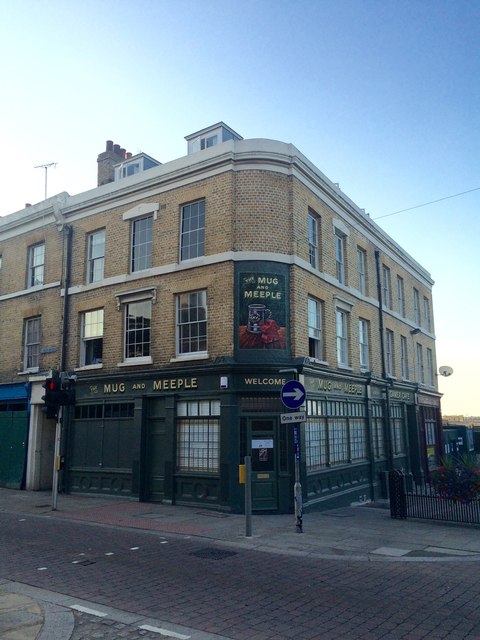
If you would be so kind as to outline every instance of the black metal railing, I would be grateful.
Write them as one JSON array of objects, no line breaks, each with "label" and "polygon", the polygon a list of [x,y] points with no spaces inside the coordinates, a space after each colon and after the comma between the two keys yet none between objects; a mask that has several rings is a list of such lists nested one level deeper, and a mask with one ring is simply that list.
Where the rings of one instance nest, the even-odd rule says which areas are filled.
[{"label": "black metal railing", "polygon": [[391,517],[396,519],[417,518],[473,524],[480,524],[480,500],[476,499],[466,503],[440,496],[428,482],[419,484],[415,482],[412,474],[408,474],[398,470],[389,471],[389,488]]}]

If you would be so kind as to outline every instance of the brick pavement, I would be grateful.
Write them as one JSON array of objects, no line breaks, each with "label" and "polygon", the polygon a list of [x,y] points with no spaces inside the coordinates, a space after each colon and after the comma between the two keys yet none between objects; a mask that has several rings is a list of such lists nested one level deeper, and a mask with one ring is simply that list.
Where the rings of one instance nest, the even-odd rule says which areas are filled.
[{"label": "brick pavement", "polygon": [[[311,556],[280,555],[218,543],[206,538],[135,529],[122,529],[51,517],[2,513],[0,535],[4,552],[0,557],[0,576],[93,603],[161,621],[165,623],[237,640],[342,639],[435,639],[471,640],[480,638],[480,605],[477,598],[480,578],[477,562],[383,562],[341,561]],[[129,625],[122,627],[77,613],[77,622],[72,640],[149,637]]]}]

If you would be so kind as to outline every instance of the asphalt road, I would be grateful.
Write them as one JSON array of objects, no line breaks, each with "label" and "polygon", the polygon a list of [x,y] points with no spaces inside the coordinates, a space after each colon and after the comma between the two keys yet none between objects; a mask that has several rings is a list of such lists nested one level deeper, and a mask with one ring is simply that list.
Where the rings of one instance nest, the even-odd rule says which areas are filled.
[{"label": "asphalt road", "polygon": [[[480,638],[480,572],[477,563],[372,562],[298,557],[230,547],[197,538],[102,526],[38,516],[0,513],[0,577],[155,619],[235,640],[340,639],[429,639],[469,640]],[[124,625],[107,623],[85,613],[77,612],[72,640],[162,637],[147,630],[141,633]]]}]

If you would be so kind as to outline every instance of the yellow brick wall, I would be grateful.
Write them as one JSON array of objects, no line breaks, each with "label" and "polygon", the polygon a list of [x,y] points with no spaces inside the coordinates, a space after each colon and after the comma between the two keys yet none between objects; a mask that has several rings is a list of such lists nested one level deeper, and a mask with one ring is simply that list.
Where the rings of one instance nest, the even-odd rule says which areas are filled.
[{"label": "yellow brick wall", "polygon": [[14,236],[6,240],[0,241],[0,254],[2,258],[2,266],[0,274],[0,296],[1,296],[27,289],[28,253],[29,247],[45,242],[44,284],[61,281],[62,274],[63,235],[53,223],[34,231]]},{"label": "yellow brick wall", "polygon": [[81,313],[103,307],[104,316],[103,367],[105,371],[116,370],[118,363],[123,362],[124,330],[124,305],[117,310],[115,294],[125,291],[147,287],[156,287],[156,302],[152,304],[151,345],[151,355],[155,366],[165,366],[170,364],[170,360],[176,356],[175,327],[176,294],[186,292],[205,289],[207,293],[208,317],[208,356],[214,357],[233,353],[233,302],[233,265],[230,261],[219,265],[209,266],[156,277],[150,277],[135,281],[135,285],[113,286],[94,290],[71,297],[71,307],[72,329],[69,353],[69,359],[73,367],[79,367],[81,334]]},{"label": "yellow brick wall", "polygon": [[[210,357],[233,355],[234,267],[232,260],[217,264],[192,263],[191,268],[175,267],[179,261],[181,206],[204,198],[206,221],[205,258],[226,252],[257,251],[272,254],[296,255],[306,266],[291,266],[290,315],[292,357],[308,357],[307,298],[312,296],[323,302],[325,358],[331,368],[337,369],[335,319],[336,296],[349,305],[349,362],[353,372],[360,373],[358,339],[358,318],[364,318],[370,322],[370,351],[371,367],[375,375],[381,376],[378,308],[373,302],[377,297],[375,246],[362,232],[350,225],[310,189],[291,175],[273,171],[250,169],[226,172],[159,192],[156,196],[140,197],[132,204],[123,204],[102,213],[78,216],[72,211],[69,221],[73,228],[72,286],[78,291],[70,297],[70,323],[68,345],[68,368],[78,367],[82,312],[104,307],[104,372],[117,371],[123,356],[124,314],[116,308],[116,293],[155,286],[157,299],[152,308],[152,355],[154,366],[167,366],[175,355],[175,295],[182,292],[206,289],[208,296],[208,353]],[[15,378],[21,361],[24,318],[42,315],[42,346],[59,346],[63,302],[58,288],[27,294],[13,300],[1,300],[0,338],[7,345],[1,367],[2,380]],[[421,310],[424,296],[429,297],[433,327],[433,307],[430,288],[415,278],[387,255],[381,254],[381,262],[391,269],[392,312],[385,310],[384,326],[395,333],[395,375],[400,379],[400,334],[407,337],[410,368],[415,360],[415,341],[434,351],[434,340],[424,332],[412,338],[410,331],[413,325],[413,286],[419,290]],[[0,242],[3,267],[0,276],[0,296],[24,289],[28,246],[46,240],[45,283],[61,280],[63,250],[62,235],[53,224],[43,229]],[[170,272],[163,275],[146,274],[138,278],[129,275],[131,220],[123,220],[122,215],[141,203],[158,204],[158,215],[153,224],[152,268],[169,266]],[[87,234],[102,228],[106,230],[105,278],[118,278],[117,284],[86,288]],[[346,243],[346,286],[336,284],[334,220],[341,220],[348,228]],[[319,271],[308,269],[308,209],[319,215]],[[357,247],[364,248],[367,256],[367,291],[364,297],[358,293]],[[404,277],[407,324],[398,315],[396,276]],[[58,366],[59,351],[42,356],[41,367]]]},{"label": "yellow brick wall", "polygon": [[[307,299],[310,295],[322,302],[324,346],[324,360],[333,368],[337,368],[335,314],[335,296],[352,306],[349,316],[349,363],[355,373],[360,373],[358,323],[360,318],[368,320],[370,331],[369,339],[371,371],[377,376],[381,376],[382,370],[381,364],[380,325],[378,307],[371,301],[378,298],[375,253],[376,246],[362,233],[348,223],[303,185],[297,181],[293,185],[293,212],[296,244],[299,257],[308,262],[308,209],[314,211],[319,216],[319,274],[296,267],[292,269],[291,292],[292,346],[294,358],[308,356]],[[424,346],[424,363],[426,368],[426,349],[431,348],[435,357],[434,340],[424,332],[414,337],[410,333],[413,325],[413,287],[419,289],[422,320],[423,324],[423,296],[429,299],[433,333],[433,307],[431,290],[390,257],[381,252],[380,271],[383,264],[390,268],[392,311],[384,309],[384,328],[394,331],[394,376],[402,380],[400,336],[404,335],[407,340],[409,370],[414,371],[416,358],[416,341]],[[349,229],[346,241],[346,287],[336,285],[335,229],[334,220],[340,220]],[[366,251],[366,296],[359,296],[359,279],[357,261],[357,247]],[[405,318],[400,317],[397,292],[397,274],[404,279],[405,303]],[[324,273],[330,281],[321,278]],[[435,359],[432,370],[436,370]]]},{"label": "yellow brick wall", "polygon": [[45,246],[44,281],[45,286],[60,282],[62,277],[63,235],[54,224],[50,224],[38,230],[18,235],[0,242],[0,254],[2,258],[2,268],[0,274],[0,326],[0,342],[2,346],[0,360],[0,382],[20,382],[18,374],[24,370],[24,325],[26,319],[41,316],[41,348],[55,347],[55,352],[40,354],[39,369],[57,368],[60,358],[60,339],[62,328],[63,305],[59,286],[28,291],[27,287],[28,255],[29,247],[44,242]]}]

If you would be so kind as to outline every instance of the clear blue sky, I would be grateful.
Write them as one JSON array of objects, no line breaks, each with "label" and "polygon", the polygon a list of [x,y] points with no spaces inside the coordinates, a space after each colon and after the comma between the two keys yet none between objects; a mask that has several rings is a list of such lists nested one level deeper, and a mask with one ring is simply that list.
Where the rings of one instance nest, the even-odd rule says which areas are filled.
[{"label": "clear blue sky", "polygon": [[[64,190],[72,194],[96,187],[96,158],[109,138],[134,153],[141,150],[164,162],[186,155],[186,135],[222,119],[245,138],[271,138],[292,143],[374,218],[402,209],[480,187],[480,0],[289,0],[137,0],[27,1],[0,0],[0,54],[2,62],[0,113],[2,150],[0,216],[44,199],[44,171],[33,166],[56,161],[57,167],[49,170],[48,196]],[[453,366],[454,375],[440,381],[444,414],[480,415],[478,326],[480,318],[479,285],[480,195],[480,190],[377,221],[379,225],[431,273],[435,281],[434,296],[438,364]]]}]

